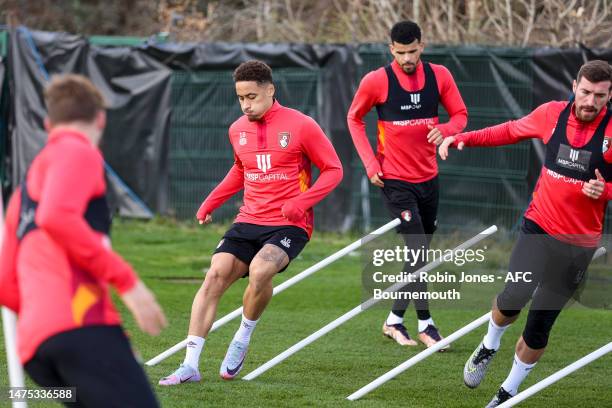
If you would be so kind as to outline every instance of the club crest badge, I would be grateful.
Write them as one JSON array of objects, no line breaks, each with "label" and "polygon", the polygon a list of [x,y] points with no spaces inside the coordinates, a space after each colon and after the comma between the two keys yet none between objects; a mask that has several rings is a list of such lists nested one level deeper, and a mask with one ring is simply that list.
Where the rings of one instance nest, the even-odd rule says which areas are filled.
[{"label": "club crest badge", "polygon": [[239,144],[242,146],[246,145],[248,141],[247,140],[246,132],[242,131],[239,135]]},{"label": "club crest badge", "polygon": [[410,210],[406,210],[401,213],[401,215],[402,219],[407,222],[410,222],[412,218],[412,214]]},{"label": "club crest badge", "polygon": [[602,147],[602,152],[605,153],[609,150],[612,144],[612,137],[607,137],[607,135],[604,139],[604,141]]},{"label": "club crest badge", "polygon": [[290,132],[279,132],[278,135],[278,142],[281,148],[285,149],[288,145],[289,144],[291,135]]}]

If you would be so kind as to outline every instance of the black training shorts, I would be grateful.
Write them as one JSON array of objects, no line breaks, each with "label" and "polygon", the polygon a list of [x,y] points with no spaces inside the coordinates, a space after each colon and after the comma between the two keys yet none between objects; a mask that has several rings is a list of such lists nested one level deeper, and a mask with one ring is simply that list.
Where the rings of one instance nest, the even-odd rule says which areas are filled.
[{"label": "black training shorts", "polygon": [[[235,223],[224,235],[214,253],[228,253],[232,254],[245,263],[249,265],[257,253],[267,244],[272,244],[283,250],[288,256],[290,261],[297,257],[309,240],[307,233],[301,228],[294,226],[268,226],[245,223]],[[280,272],[287,268],[285,267]]]},{"label": "black training shorts", "polygon": [[560,241],[549,235],[537,224],[532,220],[524,218],[520,232],[510,258],[509,271],[514,274],[518,272],[531,274],[528,279],[521,279],[507,282],[503,290],[497,297],[497,307],[507,316],[516,315],[532,299],[531,310],[560,310],[576,292],[584,281],[587,269],[596,248],[581,247]]},{"label": "black training shorts", "polygon": [[436,230],[437,224],[437,217],[439,194],[439,182],[437,176],[432,179],[421,183],[409,183],[401,180],[389,179],[384,179],[384,186],[381,190],[383,200],[389,212],[393,217],[401,219],[401,224],[397,227],[397,231],[402,234],[425,234],[429,236]]},{"label": "black training shorts", "polygon": [[143,369],[136,360],[127,338],[120,326],[99,325],[83,327],[59,333],[50,337],[39,346],[34,356],[24,366],[25,370],[36,383],[43,387],[76,387],[76,402],[68,402],[64,404],[69,407],[140,408],[154,408],[159,406],[148,380]]}]

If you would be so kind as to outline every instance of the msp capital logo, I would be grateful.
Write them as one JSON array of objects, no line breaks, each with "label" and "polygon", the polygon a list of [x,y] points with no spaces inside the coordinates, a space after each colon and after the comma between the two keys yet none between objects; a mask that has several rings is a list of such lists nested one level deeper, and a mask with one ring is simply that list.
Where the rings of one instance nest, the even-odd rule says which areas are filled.
[{"label": "msp capital logo", "polygon": [[602,152],[605,153],[609,150],[612,144],[612,137],[605,136],[604,141],[602,147]]},{"label": "msp capital logo", "polygon": [[289,133],[291,132],[279,132],[278,135],[278,142],[279,144],[283,149],[287,147],[290,141],[291,134]]},{"label": "msp capital logo", "polygon": [[400,108],[402,111],[409,110],[421,109],[422,104],[421,106],[420,101],[421,103],[420,93],[414,93],[410,94],[410,100],[411,104],[405,105],[401,105]]},{"label": "msp capital logo", "polygon": [[563,167],[567,169],[584,173],[588,172],[590,160],[592,152],[585,150],[575,149],[568,145],[560,144],[556,159],[555,161],[556,165]]},{"label": "msp capital logo", "polygon": [[576,162],[578,160],[579,156],[579,150],[570,149],[570,153],[569,156],[572,162]]},{"label": "msp capital logo", "polygon": [[271,154],[257,154],[256,156],[258,169],[265,173],[271,168]]},{"label": "msp capital logo", "polygon": [[242,131],[241,131],[239,135],[239,145],[242,146],[246,145],[248,141],[247,138],[246,132]]}]

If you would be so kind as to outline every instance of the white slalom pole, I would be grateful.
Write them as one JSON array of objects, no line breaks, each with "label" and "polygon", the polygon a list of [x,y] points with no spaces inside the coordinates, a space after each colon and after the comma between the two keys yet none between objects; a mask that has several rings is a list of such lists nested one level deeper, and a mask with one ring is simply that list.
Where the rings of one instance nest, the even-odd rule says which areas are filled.
[{"label": "white slalom pole", "polygon": [[409,368],[433,354],[434,354],[444,347],[479,327],[488,322],[490,317],[491,311],[482,316],[443,339],[432,346],[417,354],[402,364],[391,370],[347,397],[347,399],[352,401],[360,398],[405,371]]},{"label": "white slalom pole", "polygon": [[[303,348],[337,327],[379,302],[381,299],[370,298],[369,299],[312,334],[294,345],[248,374],[243,379],[248,381],[257,377]],[[497,227],[493,225],[457,247],[452,251],[455,251],[469,248],[497,231]],[[424,273],[444,263],[443,259],[438,259],[411,273],[415,275]],[[385,292],[394,292],[402,288],[406,282],[398,282],[385,290]]]},{"label": "white slalom pole", "polygon": [[[2,313],[3,331],[5,340],[6,352],[8,367],[9,383],[10,387],[25,387],[25,382],[24,372],[17,353],[16,336],[16,315],[10,310],[2,306]],[[20,408],[27,407],[27,402],[13,402],[12,404],[13,408]]]},{"label": "white slalom pole", "polygon": [[[9,382],[10,387],[25,387],[25,379],[22,365],[18,357],[16,341],[16,323],[17,319],[15,313],[7,308],[2,307],[2,313],[3,331],[5,342],[5,347],[7,359]],[[0,185],[0,247],[2,246],[4,231],[4,216],[2,192]],[[27,403],[23,402],[12,402],[13,408],[22,408],[27,407]]]},{"label": "white slalom pole", "polygon": [[[398,217],[374,231],[331,255],[293,277],[287,280],[273,289],[273,296],[281,292],[334,262],[350,253],[379,236],[398,226],[401,222]],[[168,349],[145,363],[148,366],[153,366],[186,347],[187,341],[186,339],[181,342]],[[241,307],[214,322],[209,332],[212,332],[237,317],[241,316],[243,308]]]},{"label": "white slalom pole", "polygon": [[[431,347],[417,354],[405,362],[350,395],[346,398],[352,401],[360,398],[403,372],[412,366],[426,358],[459,338],[484,324],[489,320],[491,312],[489,312],[445,338]],[[591,260],[593,260],[605,254],[607,250],[603,247],[599,247],[595,252]]]},{"label": "white slalom pole", "polygon": [[550,376],[519,393],[515,396],[498,406],[498,408],[505,408],[512,407],[538,392],[577,370],[610,352],[612,352],[612,342],[611,342],[585,356],[573,363],[558,371]]}]

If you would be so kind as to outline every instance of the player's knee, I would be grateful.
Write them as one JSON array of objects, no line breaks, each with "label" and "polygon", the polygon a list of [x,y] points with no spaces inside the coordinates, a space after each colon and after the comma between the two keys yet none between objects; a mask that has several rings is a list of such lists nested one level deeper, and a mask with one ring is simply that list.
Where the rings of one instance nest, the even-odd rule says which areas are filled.
[{"label": "player's knee", "polygon": [[204,281],[203,286],[204,291],[208,292],[212,292],[216,291],[221,290],[228,284],[228,277],[226,273],[220,268],[216,267],[212,265],[207,273]]},{"label": "player's knee", "polygon": [[546,347],[548,342],[549,336],[555,321],[561,310],[530,310],[523,334],[524,341],[531,349],[541,349]]},{"label": "player's knee", "polygon": [[268,288],[271,284],[272,276],[274,276],[274,271],[270,271],[269,268],[270,267],[258,265],[252,265],[249,269],[249,284],[254,291],[258,292],[262,291]]},{"label": "player's knee", "polygon": [[526,327],[524,331],[522,336],[525,343],[530,349],[538,350],[546,347],[548,342],[550,331],[545,328],[536,328]]}]

